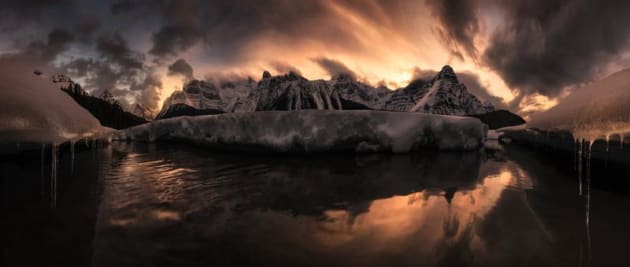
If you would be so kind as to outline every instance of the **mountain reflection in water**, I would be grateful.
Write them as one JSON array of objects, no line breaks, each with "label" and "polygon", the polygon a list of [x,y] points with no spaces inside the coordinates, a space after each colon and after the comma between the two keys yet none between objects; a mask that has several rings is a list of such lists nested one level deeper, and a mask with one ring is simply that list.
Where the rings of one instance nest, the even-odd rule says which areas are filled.
[{"label": "mountain reflection in water", "polygon": [[[64,172],[64,161],[61,166],[57,208],[47,211],[55,222],[38,219],[15,209],[6,229],[14,231],[21,224],[57,231],[86,223],[84,218],[94,218],[82,242],[92,250],[84,252],[85,261],[67,260],[64,236],[57,236],[51,257],[65,265],[120,266],[241,266],[245,265],[316,266],[495,266],[574,266],[601,263],[619,263],[625,260],[623,249],[612,244],[628,239],[628,211],[622,208],[629,203],[628,198],[595,190],[591,202],[611,204],[592,208],[592,225],[585,225],[585,200],[576,193],[577,183],[521,152],[489,158],[480,153],[431,153],[408,155],[252,155],[215,153],[182,146],[114,143],[97,151],[87,151],[77,155],[76,166],[91,166]],[[62,179],[77,180],[73,177],[98,181],[98,198],[84,203],[64,200],[79,198]],[[4,255],[5,262],[14,262],[23,251],[17,246]],[[8,237],[5,244],[26,242],[15,234]],[[4,204],[10,203],[18,198],[8,194]],[[1,171],[6,174],[11,164],[5,163]],[[71,214],[61,218],[56,213]]]}]

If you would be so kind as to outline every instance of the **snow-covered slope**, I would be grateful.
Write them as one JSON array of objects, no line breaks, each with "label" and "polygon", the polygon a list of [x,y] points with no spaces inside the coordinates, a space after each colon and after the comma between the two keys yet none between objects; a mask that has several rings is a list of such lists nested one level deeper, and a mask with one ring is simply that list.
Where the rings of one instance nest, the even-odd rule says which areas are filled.
[{"label": "snow-covered slope", "polygon": [[246,151],[308,152],[345,151],[365,152],[372,151],[388,151],[401,153],[424,149],[455,150],[473,150],[482,146],[487,127],[475,118],[425,114],[359,110],[349,111],[326,111],[302,110],[303,111],[285,112],[269,111],[265,112],[233,113],[192,117],[181,117],[155,121],[151,123],[134,127],[115,134],[114,139],[120,140],[157,141],[179,140],[215,148]]},{"label": "snow-covered slope", "polygon": [[481,114],[493,111],[494,107],[488,103],[483,103],[468,91],[465,85],[460,83],[456,75],[450,66],[444,66],[440,72],[432,79],[428,81],[418,80],[415,81],[405,88],[397,91],[385,105],[385,110],[399,111],[422,112],[435,114],[452,115],[466,115]]},{"label": "snow-covered slope", "polygon": [[208,109],[219,110],[226,112],[238,112],[280,110],[301,110],[306,109],[329,110],[362,109],[382,110],[406,112],[420,112],[447,115],[463,115],[482,114],[494,110],[491,104],[483,104],[473,95],[468,92],[465,85],[460,83],[451,67],[446,66],[432,79],[427,81],[419,80],[411,82],[407,87],[396,90],[390,90],[384,87],[375,87],[359,82],[350,75],[344,74],[338,74],[329,81],[319,80],[310,81],[303,77],[293,72],[283,75],[273,76],[268,72],[264,72],[261,80],[257,84],[252,79],[225,83],[218,85],[201,81],[193,81],[186,85],[183,91],[176,92],[164,102],[163,113],[171,106],[175,104],[185,104],[191,107],[204,110]]},{"label": "snow-covered slope", "polygon": [[351,76],[346,74],[338,74],[332,78],[332,80],[328,82],[333,88],[340,95],[341,99],[351,101],[365,106],[374,110],[382,110],[387,100],[389,100],[393,92],[385,87],[377,87],[375,88],[366,84],[359,82]]},{"label": "snow-covered slope", "polygon": [[4,58],[0,63],[0,71],[11,75],[0,75],[0,143],[15,142],[26,142],[59,143],[69,139],[92,134],[103,129],[97,120],[70,97],[60,90],[46,76],[35,76],[30,65]]}]

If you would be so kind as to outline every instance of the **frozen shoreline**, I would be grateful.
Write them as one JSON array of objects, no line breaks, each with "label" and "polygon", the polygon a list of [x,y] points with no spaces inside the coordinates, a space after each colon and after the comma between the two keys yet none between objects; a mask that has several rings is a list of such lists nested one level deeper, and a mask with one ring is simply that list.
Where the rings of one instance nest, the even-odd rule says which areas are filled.
[{"label": "frozen shoreline", "polygon": [[170,141],[181,141],[213,148],[236,151],[307,152],[348,151],[361,152],[386,152],[403,153],[427,149],[458,151],[468,151],[481,148],[487,131],[486,126],[475,118],[412,113],[357,110],[353,111],[338,111],[305,110],[292,112],[278,111],[224,114],[192,117],[181,117],[157,121],[116,132],[112,136],[112,140],[153,142]]}]

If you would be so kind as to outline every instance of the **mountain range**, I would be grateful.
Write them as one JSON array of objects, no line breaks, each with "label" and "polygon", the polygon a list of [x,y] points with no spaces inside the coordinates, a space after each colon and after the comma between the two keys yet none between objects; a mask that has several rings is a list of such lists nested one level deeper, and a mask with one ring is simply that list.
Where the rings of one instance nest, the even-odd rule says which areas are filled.
[{"label": "mountain range", "polygon": [[[418,112],[445,115],[470,116],[476,117],[493,129],[507,126],[523,124],[524,120],[516,114],[503,110],[496,110],[491,103],[481,101],[467,90],[466,85],[460,82],[451,66],[445,66],[432,79],[415,79],[405,87],[394,90],[381,86],[375,87],[357,80],[352,75],[343,73],[335,75],[329,80],[309,80],[294,72],[275,76],[265,71],[259,81],[249,78],[218,82],[196,80],[188,81],[181,91],[176,91],[164,101],[163,107],[155,119],[158,120],[181,116],[193,116],[240,112],[308,110],[375,110],[401,112]],[[131,112],[124,111],[122,107],[108,91],[104,91],[100,97],[91,96],[69,78],[62,75],[55,75],[52,82],[60,85],[61,89],[98,119],[102,125],[117,129],[123,129],[151,121],[152,117],[148,109],[138,104],[134,105]]]},{"label": "mountain range", "polygon": [[467,90],[466,85],[460,83],[451,66],[446,66],[430,80],[416,79],[405,87],[393,90],[382,87],[375,87],[358,81],[350,74],[337,74],[330,80],[309,80],[292,71],[284,75],[272,76],[267,70],[263,74],[261,80],[257,82],[252,79],[216,83],[194,80],[188,83],[183,90],[175,92],[164,102],[162,110],[155,119],[169,118],[178,115],[190,115],[279,110],[302,110],[307,109],[330,110],[355,110],[359,109],[407,112],[420,112],[445,115],[471,115],[484,114],[495,110],[490,102],[482,102]]}]

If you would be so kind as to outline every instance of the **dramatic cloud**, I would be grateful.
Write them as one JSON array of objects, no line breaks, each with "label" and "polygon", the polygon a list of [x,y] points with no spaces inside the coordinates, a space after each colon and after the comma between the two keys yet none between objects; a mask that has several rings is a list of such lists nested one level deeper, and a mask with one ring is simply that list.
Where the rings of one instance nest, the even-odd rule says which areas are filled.
[{"label": "dramatic cloud", "polygon": [[630,2],[624,1],[555,0],[551,1],[537,1],[519,0],[517,1],[496,1],[502,9],[506,20],[498,30],[492,34],[490,45],[484,53],[484,61],[499,73],[508,84],[519,89],[524,93],[537,92],[544,95],[553,96],[558,94],[564,87],[589,81],[611,60],[627,49],[630,35],[627,25],[630,25]]},{"label": "dramatic cloud", "polygon": [[194,0],[171,0],[164,6],[163,13],[164,24],[160,29],[152,35],[153,46],[149,53],[160,57],[170,55],[175,55],[180,51],[186,50],[203,38],[201,19],[201,7],[199,2]]},{"label": "dramatic cloud", "polygon": [[99,96],[105,91],[109,92],[125,106],[130,106],[129,98],[135,99],[135,103],[138,103],[152,110],[158,109],[160,98],[160,93],[162,86],[161,80],[156,73],[155,68],[145,64],[145,58],[142,53],[132,50],[129,46],[127,40],[118,33],[105,33],[98,37],[96,41],[95,48],[98,53],[99,57],[95,58],[78,58],[70,61],[63,65],[66,73],[75,78],[82,78],[84,83],[84,88],[89,91],[94,95]]},{"label": "dramatic cloud", "polygon": [[41,59],[44,62],[48,62],[52,60],[60,53],[65,50],[68,44],[72,42],[76,38],[71,33],[65,30],[61,29],[53,29],[48,35],[48,39],[46,43],[39,41],[35,41],[29,44],[25,50],[27,55]]},{"label": "dramatic cloud", "polygon": [[451,48],[451,52],[461,60],[464,60],[459,48],[463,49],[471,57],[476,58],[478,53],[473,40],[479,31],[479,24],[475,13],[476,7],[476,1],[460,0],[426,0],[426,4],[432,11],[432,15],[438,19],[442,25],[442,29],[439,30],[440,36],[447,45]]},{"label": "dramatic cloud", "polygon": [[159,78],[154,74],[152,70],[149,70],[142,81],[137,84],[133,84],[130,89],[134,91],[140,91],[141,93],[137,100],[139,104],[151,110],[156,110],[159,108],[160,92],[162,88],[162,84]]},{"label": "dramatic cloud", "polygon": [[170,65],[168,67],[168,75],[174,76],[175,75],[181,75],[187,79],[188,80],[192,80],[193,78],[193,69],[192,67],[186,60],[182,59],[178,59]]},{"label": "dramatic cloud", "polygon": [[319,57],[321,58],[317,58],[311,59],[315,62],[322,68],[332,77],[333,77],[340,74],[346,74],[356,79],[356,74],[345,65],[341,62],[333,59],[323,58],[325,57]]},{"label": "dramatic cloud", "polygon": [[347,73],[373,84],[386,84],[390,87],[404,87],[411,77],[409,71],[416,66],[426,69],[436,69],[445,64],[456,65],[458,74],[472,92],[498,106],[502,103],[495,95],[511,103],[513,110],[531,110],[532,106],[548,107],[570,88],[590,82],[614,71],[630,67],[630,32],[626,29],[630,22],[630,3],[625,1],[553,0],[548,1],[446,0],[338,0],[334,1],[304,0],[299,1],[271,0],[262,2],[257,0],[114,0],[105,4],[95,1],[61,0],[9,0],[0,2],[0,54],[28,54],[42,64],[54,65],[66,71],[93,93],[109,90],[122,100],[152,102],[159,96],[159,102],[183,85],[176,74],[191,78],[193,68],[197,77],[216,76],[258,77],[264,69],[279,73],[296,72],[310,79],[326,78],[341,73]]},{"label": "dramatic cloud", "polygon": [[143,63],[144,59],[142,54],[133,51],[129,48],[126,40],[118,33],[106,34],[98,38],[97,43],[97,49],[105,59],[121,68],[124,71],[133,71],[143,68]]},{"label": "dramatic cloud", "polygon": [[[44,19],[53,11],[58,11],[63,10],[70,11],[78,1],[68,0],[3,0],[0,7],[0,22],[13,24],[12,26],[17,26],[25,22],[40,21],[45,21]],[[10,26],[8,25],[3,25],[4,26]]]}]

